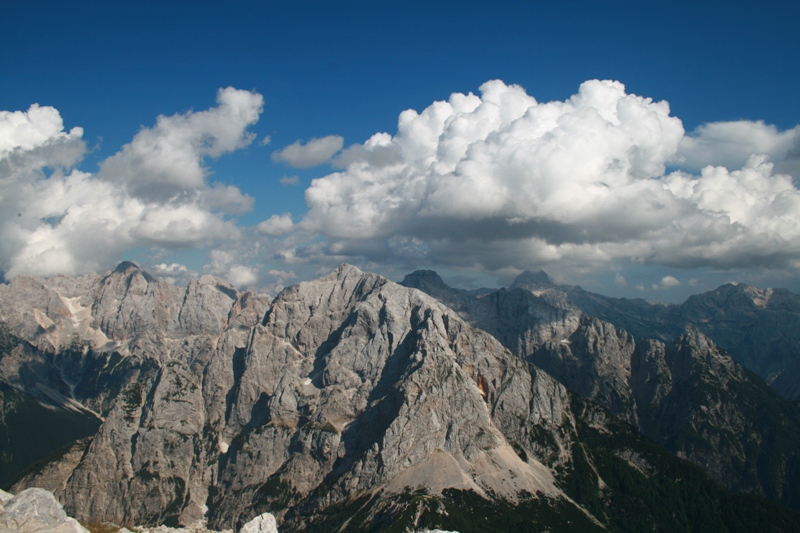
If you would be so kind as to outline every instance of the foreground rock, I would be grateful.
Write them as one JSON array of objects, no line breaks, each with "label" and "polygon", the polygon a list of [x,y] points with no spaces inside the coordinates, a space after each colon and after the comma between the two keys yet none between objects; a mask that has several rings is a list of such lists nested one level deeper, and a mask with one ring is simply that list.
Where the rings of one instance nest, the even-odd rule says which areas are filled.
[{"label": "foreground rock", "polygon": [[76,520],[67,516],[61,505],[50,491],[38,488],[29,488],[13,497],[7,493],[3,494],[3,508],[0,514],[0,531],[12,531],[22,533],[90,533]]}]

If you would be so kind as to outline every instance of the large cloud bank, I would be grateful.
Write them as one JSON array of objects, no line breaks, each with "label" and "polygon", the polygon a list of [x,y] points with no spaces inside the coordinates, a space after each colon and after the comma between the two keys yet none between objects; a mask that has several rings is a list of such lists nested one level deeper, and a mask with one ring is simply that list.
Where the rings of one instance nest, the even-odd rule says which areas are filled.
[{"label": "large cloud bank", "polygon": [[75,274],[108,268],[118,261],[126,250],[135,247],[167,250],[195,246],[213,246],[219,242],[239,239],[240,229],[225,216],[251,209],[253,200],[235,187],[209,182],[205,160],[245,146],[253,140],[247,128],[257,121],[262,108],[262,97],[255,93],[228,88],[218,91],[217,106],[205,111],[159,117],[154,127],[142,129],[131,142],[103,163],[97,176],[74,169],[86,151],[80,127],[64,133],[62,117],[55,108],[33,105],[25,112],[0,112],[0,268],[8,279],[22,273],[43,277],[58,273]]},{"label": "large cloud bank", "polygon": [[[800,253],[800,193],[789,175],[776,173],[771,159],[789,169],[798,147],[798,130],[783,132],[759,122],[716,123],[686,135],[680,119],[670,116],[669,104],[629,94],[620,82],[594,80],[583,83],[577,94],[564,101],[539,103],[520,87],[490,80],[480,88],[480,95],[456,93],[418,113],[410,109],[400,115],[396,134],[377,133],[364,143],[346,148],[336,160],[343,170],[313,181],[305,196],[309,211],[298,227],[328,237],[327,243],[293,251],[292,255],[360,256],[376,262],[405,261],[409,264],[441,264],[485,270],[518,269],[555,264],[577,268],[629,262],[683,267],[796,267]],[[708,163],[741,165],[732,170]],[[667,173],[668,166],[686,169]]]},{"label": "large cloud bank", "polygon": [[[312,276],[344,260],[387,273],[402,274],[419,267],[446,267],[507,275],[528,268],[544,268],[567,282],[598,268],[616,272],[619,286],[628,283],[621,273],[629,265],[661,265],[652,290],[667,290],[681,284],[670,268],[783,269],[796,273],[800,262],[800,126],[785,132],[762,122],[744,121],[708,123],[688,133],[666,103],[630,94],[619,81],[586,81],[575,95],[563,101],[539,102],[520,87],[493,80],[481,86],[479,94],[455,94],[420,111],[401,112],[395,134],[381,133],[342,150],[344,138],[334,135],[295,143],[273,153],[273,162],[302,168],[332,162],[339,171],[314,180],[305,193],[308,213],[262,213],[261,223],[247,229],[238,225],[234,216],[251,211],[254,200],[236,187],[211,180],[210,160],[251,145],[264,100],[256,93],[229,88],[218,91],[216,105],[207,110],[158,117],[154,126],[142,129],[94,174],[76,169],[86,152],[82,128],[66,130],[58,110],[33,104],[27,111],[0,112],[0,270],[8,280],[18,274],[77,274],[111,268],[132,249],[149,250],[153,272],[178,282],[200,270],[220,275],[242,285],[278,288],[289,279]],[[206,249],[207,265],[180,265],[172,252],[186,248]],[[282,183],[298,183],[298,177],[286,177]]]}]

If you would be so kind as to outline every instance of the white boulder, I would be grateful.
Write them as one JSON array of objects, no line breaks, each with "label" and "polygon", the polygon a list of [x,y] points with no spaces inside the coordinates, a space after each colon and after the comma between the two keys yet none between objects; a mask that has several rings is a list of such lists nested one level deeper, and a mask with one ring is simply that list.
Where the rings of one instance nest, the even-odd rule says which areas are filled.
[{"label": "white boulder", "polygon": [[278,533],[277,525],[275,517],[270,513],[265,513],[252,519],[243,526],[239,533]]}]

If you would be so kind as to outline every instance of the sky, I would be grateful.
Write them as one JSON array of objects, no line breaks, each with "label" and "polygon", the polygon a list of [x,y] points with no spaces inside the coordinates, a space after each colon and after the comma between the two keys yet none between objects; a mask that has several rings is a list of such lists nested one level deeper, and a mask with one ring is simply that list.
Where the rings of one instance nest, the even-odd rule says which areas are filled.
[{"label": "sky", "polygon": [[639,2],[566,0],[561,2],[260,2],[40,1],[6,2],[0,42],[0,271],[7,282],[19,274],[43,277],[105,271],[128,259],[155,275],[179,285],[206,273],[226,278],[237,286],[275,294],[284,286],[327,274],[343,261],[397,280],[418,268],[437,270],[450,285],[466,288],[506,286],[523,270],[545,270],[554,281],[614,296],[673,303],[731,281],[800,291],[800,74],[798,67],[800,5],[796,2]]}]

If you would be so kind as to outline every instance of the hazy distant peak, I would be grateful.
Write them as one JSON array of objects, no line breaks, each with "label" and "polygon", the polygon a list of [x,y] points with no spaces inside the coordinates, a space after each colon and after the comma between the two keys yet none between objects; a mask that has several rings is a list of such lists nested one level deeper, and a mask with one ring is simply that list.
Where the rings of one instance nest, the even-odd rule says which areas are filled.
[{"label": "hazy distant peak", "polygon": [[401,285],[418,288],[423,286],[430,287],[449,287],[444,281],[438,273],[432,270],[427,270],[421,269],[406,275],[401,283]]},{"label": "hazy distant peak", "polygon": [[553,286],[552,281],[544,270],[535,271],[526,270],[517,277],[510,287],[511,288],[515,288],[519,287],[523,288],[547,286]]}]

